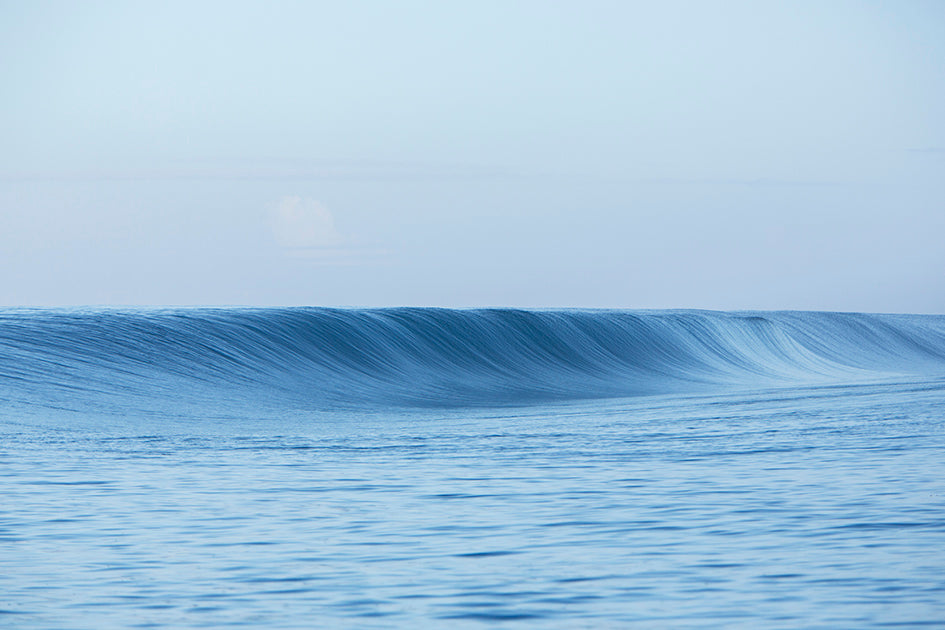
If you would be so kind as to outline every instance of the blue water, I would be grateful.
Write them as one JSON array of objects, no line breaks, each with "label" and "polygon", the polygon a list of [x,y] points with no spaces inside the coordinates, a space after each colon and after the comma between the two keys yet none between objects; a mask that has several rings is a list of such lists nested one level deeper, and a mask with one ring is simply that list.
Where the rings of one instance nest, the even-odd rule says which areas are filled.
[{"label": "blue water", "polygon": [[945,317],[810,313],[262,309],[0,310],[0,628],[307,627],[789,628],[945,627]]}]

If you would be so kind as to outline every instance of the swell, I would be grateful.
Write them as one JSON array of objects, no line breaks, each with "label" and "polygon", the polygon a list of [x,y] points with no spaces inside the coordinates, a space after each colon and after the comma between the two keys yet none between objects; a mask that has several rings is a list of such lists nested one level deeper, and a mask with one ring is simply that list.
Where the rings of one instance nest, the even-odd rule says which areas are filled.
[{"label": "swell", "polygon": [[315,308],[242,309],[0,310],[0,401],[70,408],[97,405],[117,410],[236,400],[319,409],[357,406],[466,406],[612,397],[805,383],[861,381],[905,374],[935,377],[945,375],[945,317],[804,312],[742,313],[691,311],[533,311],[508,309],[464,310],[405,308],[366,310]]}]

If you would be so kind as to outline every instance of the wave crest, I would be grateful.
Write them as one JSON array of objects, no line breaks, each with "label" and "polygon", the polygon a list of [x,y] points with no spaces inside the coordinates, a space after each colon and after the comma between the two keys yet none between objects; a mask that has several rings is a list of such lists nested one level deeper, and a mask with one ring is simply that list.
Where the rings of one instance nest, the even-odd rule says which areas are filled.
[{"label": "wave crest", "polygon": [[896,374],[945,375],[945,317],[788,312],[768,313],[591,311],[587,310],[536,311],[509,309],[461,310],[422,308],[369,309],[285,308],[269,309],[201,308],[130,310],[9,310],[0,312],[0,397],[8,401],[71,407],[107,400],[120,406],[131,401],[196,401],[238,397],[313,408],[374,405],[451,406],[521,403],[790,384],[875,379]]}]

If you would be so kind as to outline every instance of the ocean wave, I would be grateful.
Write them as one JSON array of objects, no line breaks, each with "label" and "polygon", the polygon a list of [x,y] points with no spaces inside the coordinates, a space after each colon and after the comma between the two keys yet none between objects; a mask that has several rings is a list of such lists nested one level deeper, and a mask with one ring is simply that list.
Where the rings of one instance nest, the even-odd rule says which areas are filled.
[{"label": "ocean wave", "polygon": [[367,406],[438,406],[496,405],[799,384],[859,381],[902,375],[945,376],[945,317],[809,312],[634,311],[398,308],[382,309],[299,308],[63,309],[11,309],[0,311],[0,402],[70,408],[97,405],[117,410],[237,400],[316,409]]}]

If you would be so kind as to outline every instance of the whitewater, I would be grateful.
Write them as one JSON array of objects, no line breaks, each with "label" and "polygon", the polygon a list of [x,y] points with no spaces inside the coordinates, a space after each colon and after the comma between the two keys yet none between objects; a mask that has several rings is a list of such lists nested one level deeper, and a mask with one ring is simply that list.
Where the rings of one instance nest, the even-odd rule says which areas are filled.
[{"label": "whitewater", "polygon": [[386,308],[343,309],[295,308],[0,309],[0,626],[13,628],[250,627],[520,627],[823,628],[945,627],[945,316],[846,313]]}]

